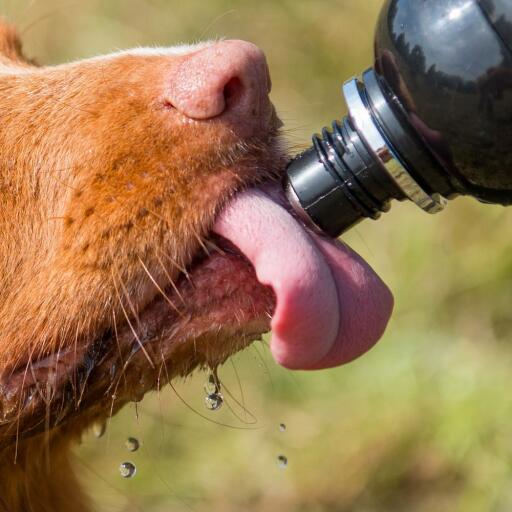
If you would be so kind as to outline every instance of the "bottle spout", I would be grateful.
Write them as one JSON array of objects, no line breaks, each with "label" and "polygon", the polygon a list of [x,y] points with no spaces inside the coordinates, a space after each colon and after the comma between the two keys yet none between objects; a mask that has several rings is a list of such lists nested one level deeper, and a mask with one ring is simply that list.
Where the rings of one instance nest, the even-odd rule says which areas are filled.
[{"label": "bottle spout", "polygon": [[324,128],[321,134],[313,136],[313,146],[290,162],[287,171],[285,189],[290,202],[300,217],[332,237],[337,237],[367,217],[376,220],[389,209],[392,200],[410,200],[429,213],[436,213],[444,208],[446,202],[439,194],[422,184],[416,177],[417,171],[408,164],[406,151],[399,151],[404,147],[422,150],[420,140],[414,140],[393,109],[389,106],[385,91],[374,71],[369,69],[363,76],[363,82],[353,78],[344,85],[343,90],[349,112],[342,122],[334,121],[330,129]]}]

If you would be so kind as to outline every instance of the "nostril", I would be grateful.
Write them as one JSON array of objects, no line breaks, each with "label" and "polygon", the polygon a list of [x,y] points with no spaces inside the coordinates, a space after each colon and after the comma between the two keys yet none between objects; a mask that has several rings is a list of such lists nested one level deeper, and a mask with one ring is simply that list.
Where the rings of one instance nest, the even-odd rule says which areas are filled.
[{"label": "nostril", "polygon": [[223,93],[226,107],[229,108],[238,102],[243,95],[244,91],[244,87],[241,79],[237,77],[233,77],[228,81],[224,87]]},{"label": "nostril", "polygon": [[212,119],[227,114],[224,118],[226,122],[245,123],[259,123],[258,115],[265,110],[268,99],[268,70],[263,53],[252,44],[239,41],[226,41],[212,45],[186,56],[173,70],[165,92],[165,106],[174,109],[188,118],[198,120]]}]

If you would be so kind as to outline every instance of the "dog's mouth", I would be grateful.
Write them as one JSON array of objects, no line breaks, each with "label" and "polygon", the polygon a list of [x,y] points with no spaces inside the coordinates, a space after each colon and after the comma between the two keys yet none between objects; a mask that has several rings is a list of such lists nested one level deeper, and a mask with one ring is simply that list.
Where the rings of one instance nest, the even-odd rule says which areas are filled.
[{"label": "dog's mouth", "polygon": [[0,433],[5,437],[31,436],[40,431],[78,416],[84,425],[84,416],[93,419],[115,411],[129,401],[141,399],[147,392],[163,385],[174,377],[187,375],[198,367],[215,367],[266,332],[272,330],[271,350],[276,360],[288,368],[307,369],[333,366],[355,357],[362,347],[348,345],[343,338],[341,297],[357,290],[360,283],[353,283],[353,257],[343,244],[325,239],[305,226],[293,215],[279,184],[268,184],[241,192],[232,199],[218,215],[206,251],[194,260],[173,286],[160,291],[137,317],[120,324],[94,343],[75,346],[34,363],[24,371],[14,374],[0,386]]}]

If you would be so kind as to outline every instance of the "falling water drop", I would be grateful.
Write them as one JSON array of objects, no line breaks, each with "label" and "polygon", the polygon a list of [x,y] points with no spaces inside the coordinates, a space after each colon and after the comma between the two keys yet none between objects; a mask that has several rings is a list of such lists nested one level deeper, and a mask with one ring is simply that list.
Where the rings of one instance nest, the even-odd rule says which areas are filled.
[{"label": "falling water drop", "polygon": [[217,368],[211,370],[207,381],[204,387],[206,394],[205,401],[205,405],[208,410],[215,411],[219,410],[222,407],[224,400],[223,396],[221,392],[221,384],[219,378],[217,374]]},{"label": "falling water drop", "polygon": [[128,438],[125,443],[126,449],[130,452],[135,452],[139,449],[140,445],[140,443],[138,439],[133,437],[128,437]]},{"label": "falling water drop", "polygon": [[282,423],[280,423],[279,427],[279,431],[281,432],[285,432],[287,428],[286,424]]},{"label": "falling water drop", "polygon": [[107,425],[105,421],[99,421],[95,423],[94,424],[92,430],[95,437],[99,439],[99,438],[103,437],[106,431],[107,427]]},{"label": "falling water drop", "polygon": [[124,462],[120,464],[119,469],[120,473],[123,478],[131,478],[135,476],[136,472],[136,467],[133,463],[129,462]]},{"label": "falling water drop", "polygon": [[277,463],[279,468],[282,469],[286,469],[288,465],[288,461],[287,457],[283,455],[279,455],[277,458]]},{"label": "falling water drop", "polygon": [[205,398],[205,402],[206,408],[212,411],[216,411],[220,409],[222,407],[223,403],[223,398],[222,394],[218,392],[213,392],[215,393],[209,393]]},{"label": "falling water drop", "polygon": [[209,377],[204,386],[204,389],[207,394],[212,394],[218,391],[218,387],[217,382],[213,373],[210,373]]}]

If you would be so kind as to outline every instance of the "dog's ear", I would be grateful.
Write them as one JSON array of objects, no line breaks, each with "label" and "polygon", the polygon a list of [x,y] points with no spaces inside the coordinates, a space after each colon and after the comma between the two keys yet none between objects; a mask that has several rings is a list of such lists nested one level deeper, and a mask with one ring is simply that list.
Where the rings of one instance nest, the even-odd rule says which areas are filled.
[{"label": "dog's ear", "polygon": [[20,65],[32,65],[33,63],[24,56],[22,49],[22,43],[18,32],[15,26],[8,23],[0,19],[0,61],[7,61]]}]

